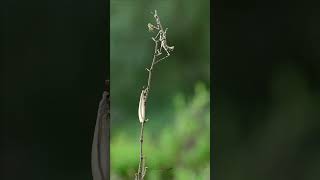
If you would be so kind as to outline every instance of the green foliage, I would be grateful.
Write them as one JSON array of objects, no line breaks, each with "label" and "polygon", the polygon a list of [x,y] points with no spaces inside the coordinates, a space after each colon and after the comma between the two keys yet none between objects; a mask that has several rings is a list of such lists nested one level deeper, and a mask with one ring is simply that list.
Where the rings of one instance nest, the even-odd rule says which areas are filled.
[{"label": "green foliage", "polygon": [[[147,175],[147,179],[157,180],[158,179],[173,179],[182,180],[195,179],[199,180],[204,179],[209,179],[210,145],[210,114],[209,105],[210,107],[209,91],[203,83],[198,83],[195,88],[194,96],[189,100],[181,94],[177,95],[172,106],[174,110],[174,119],[161,129],[148,129],[148,123],[146,126],[144,148],[146,159],[146,164],[148,168]],[[134,179],[134,174],[138,168],[139,154],[139,148],[138,133],[133,135],[120,128],[117,131],[112,133],[111,142],[111,171],[113,179]],[[158,133],[150,133],[155,131]]]}]

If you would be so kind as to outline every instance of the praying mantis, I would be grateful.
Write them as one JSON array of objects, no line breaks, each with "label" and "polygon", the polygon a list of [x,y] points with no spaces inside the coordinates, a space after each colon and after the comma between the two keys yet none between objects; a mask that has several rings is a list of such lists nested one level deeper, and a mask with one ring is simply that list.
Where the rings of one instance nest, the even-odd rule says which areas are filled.
[{"label": "praying mantis", "polygon": [[170,55],[169,51],[173,51],[174,50],[174,46],[170,46],[167,44],[167,40],[166,36],[167,30],[168,29],[167,27],[164,31],[161,24],[159,16],[158,17],[157,12],[156,9],[154,13],[154,17],[156,21],[156,25],[154,25],[150,23],[148,23],[148,27],[149,31],[153,31],[154,29],[158,30],[158,32],[156,36],[151,38],[153,39],[152,40],[156,42],[160,42],[160,47],[161,48],[157,49],[157,53],[156,56],[158,56],[162,54],[162,50],[163,48],[166,52],[167,53],[166,56],[156,61],[155,64],[161,61],[170,56]]}]

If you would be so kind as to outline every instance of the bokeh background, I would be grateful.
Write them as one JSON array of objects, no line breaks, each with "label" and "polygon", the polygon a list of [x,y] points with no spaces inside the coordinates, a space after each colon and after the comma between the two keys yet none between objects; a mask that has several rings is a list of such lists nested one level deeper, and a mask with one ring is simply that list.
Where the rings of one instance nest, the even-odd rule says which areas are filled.
[{"label": "bokeh background", "polygon": [[146,124],[144,148],[145,148],[146,164],[149,168],[147,174],[147,179],[179,179],[183,180],[190,179],[210,179],[210,173],[210,73],[210,15],[209,0],[201,0],[196,2],[191,0],[161,1],[152,1],[148,0],[136,1],[123,0],[125,1],[110,0],[110,42],[111,108],[111,179],[133,179],[138,168],[139,156],[139,141],[140,125],[137,115],[139,99],[142,88],[147,82],[148,72],[144,69],[151,65],[154,47],[154,43],[150,38],[156,34],[148,31],[147,25],[149,23],[156,24],[151,12],[156,9],[164,28],[168,28],[167,35],[168,45],[176,47],[171,56],[164,61],[156,65],[152,75],[151,90],[147,106],[147,117],[150,121]]},{"label": "bokeh background", "polygon": [[213,43],[214,48],[213,57],[213,102],[214,106],[212,131],[214,158],[213,166],[215,179],[232,180],[313,180],[320,179],[320,124],[319,120],[320,114],[320,47],[319,40],[320,26],[318,22],[320,15],[319,8],[312,8],[313,4],[307,1],[296,2],[274,1],[245,1],[227,0],[214,3],[214,20],[212,25],[214,30]]}]

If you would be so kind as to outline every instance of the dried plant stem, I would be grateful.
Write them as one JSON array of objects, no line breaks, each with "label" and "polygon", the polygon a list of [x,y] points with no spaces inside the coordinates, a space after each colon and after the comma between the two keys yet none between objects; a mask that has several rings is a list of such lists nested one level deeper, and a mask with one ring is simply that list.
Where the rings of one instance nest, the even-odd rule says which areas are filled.
[{"label": "dried plant stem", "polygon": [[142,179],[142,172],[144,167],[143,166],[144,157],[143,156],[143,133],[144,127],[144,123],[145,122],[141,123],[141,127],[140,138],[140,159],[139,166],[138,175],[139,179],[138,180]]},{"label": "dried plant stem", "polygon": [[157,55],[156,55],[158,47],[158,42],[157,40],[153,40],[155,41],[155,47],[154,51],[153,60],[151,65],[149,69],[146,70],[149,72],[148,81],[147,87],[149,91],[150,89],[151,80],[152,72],[153,68],[155,64]]},{"label": "dried plant stem", "polygon": [[[140,159],[139,164],[138,173],[135,174],[135,179],[138,180],[144,180],[144,178],[146,174],[147,168],[145,165],[145,158],[143,153],[144,131],[144,125],[148,120],[149,119],[145,119],[145,113],[148,96],[151,88],[151,80],[153,69],[155,65],[156,64],[169,56],[170,56],[168,50],[172,51],[174,47],[173,46],[171,47],[166,44],[166,31],[167,30],[163,31],[162,26],[160,22],[160,19],[157,14],[156,10],[155,9],[154,16],[154,17],[157,23],[157,26],[151,25],[153,24],[148,23],[149,30],[154,28],[160,31],[158,33],[155,37],[152,37],[152,39],[155,43],[153,58],[150,68],[145,68],[148,72],[148,78],[147,87],[144,88],[140,96],[139,109],[138,113],[139,115],[139,120],[141,124],[140,135]],[[162,47],[167,52],[167,56],[158,60],[157,61],[157,56],[161,55],[161,51]],[[159,47],[159,41],[160,43],[160,50]],[[156,38],[159,36],[159,39]]]},{"label": "dried plant stem", "polygon": [[[138,176],[137,180],[143,180],[146,173],[147,167],[145,167],[143,151],[144,131],[144,125],[147,120],[141,123],[140,136],[140,159],[139,163]],[[152,71],[156,61],[156,52],[158,47],[158,43],[159,42],[155,41],[155,47],[154,51],[153,60],[149,69],[147,67],[148,75],[148,80],[146,90],[146,101],[144,102],[147,102],[147,98],[149,94],[150,90],[151,84]]]}]

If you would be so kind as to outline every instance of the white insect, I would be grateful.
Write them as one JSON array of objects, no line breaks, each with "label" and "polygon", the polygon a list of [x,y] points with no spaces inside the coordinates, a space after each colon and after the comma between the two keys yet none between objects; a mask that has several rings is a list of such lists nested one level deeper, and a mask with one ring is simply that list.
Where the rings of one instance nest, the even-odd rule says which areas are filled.
[{"label": "white insect", "polygon": [[157,25],[156,26],[151,24],[152,23],[148,23],[148,27],[149,31],[154,31],[152,30],[157,29],[158,31],[157,35],[154,37],[152,37],[152,40],[156,42],[159,42],[160,40],[160,48],[155,51],[157,52],[156,56],[158,56],[162,54],[162,50],[163,48],[166,52],[168,54],[164,57],[156,61],[155,64],[165,59],[170,56],[170,55],[169,51],[173,51],[174,50],[174,46],[171,46],[167,45],[167,37],[166,39],[167,27],[164,31],[161,24],[160,19],[157,14],[157,12],[155,9],[154,16]]},{"label": "white insect", "polygon": [[147,89],[143,89],[141,93],[140,98],[138,112],[139,119],[140,123],[142,123],[146,121],[145,118],[145,111],[146,97]]}]

